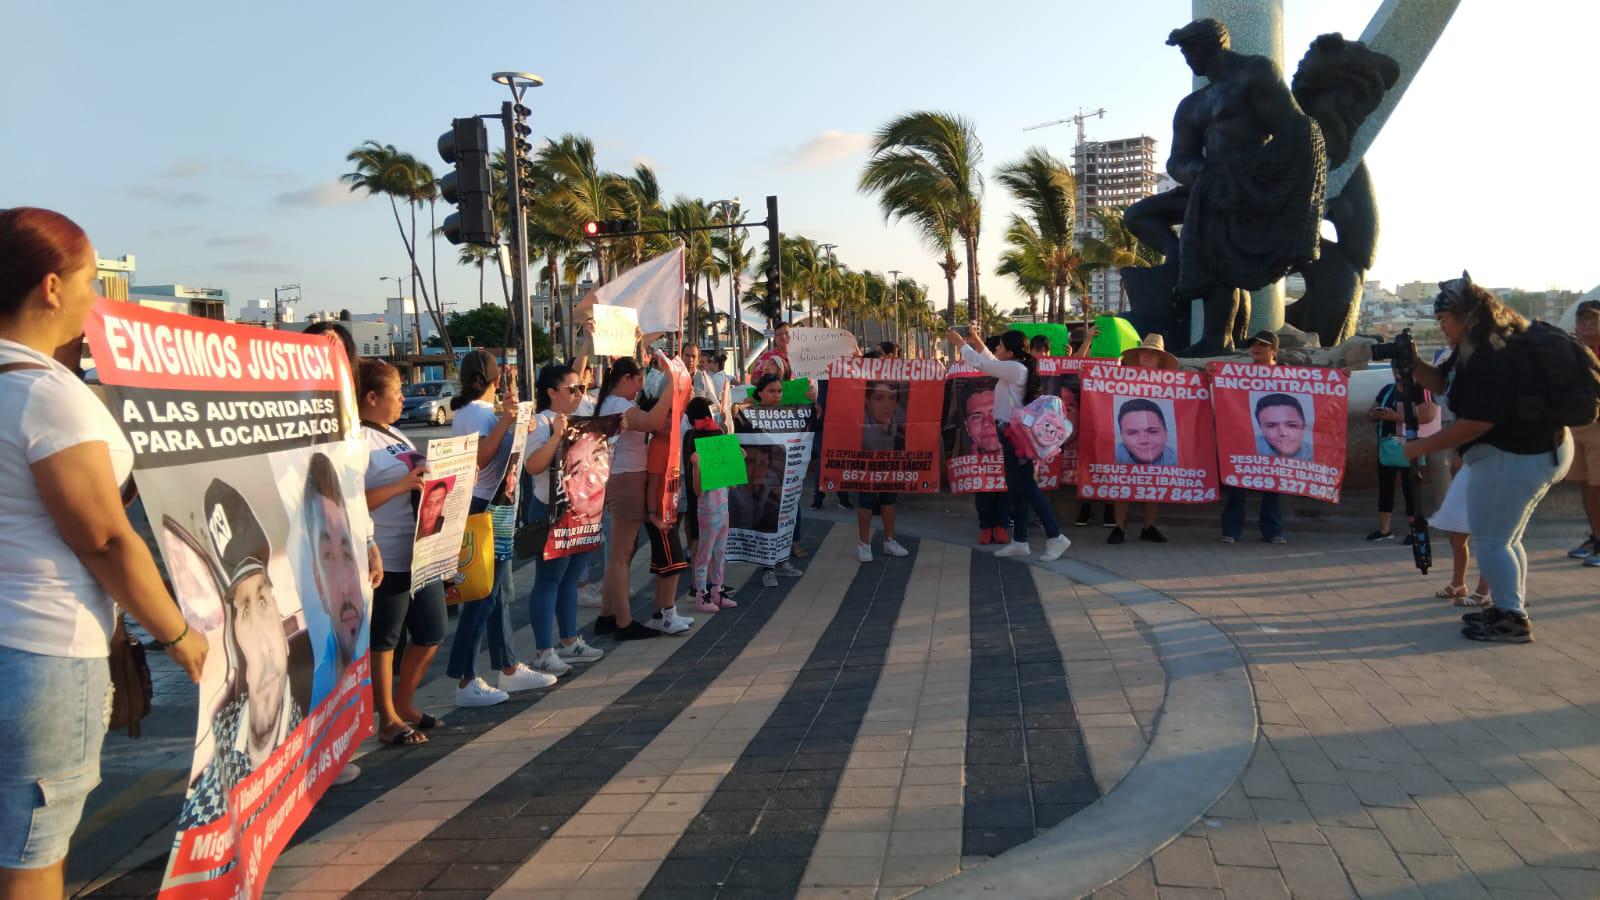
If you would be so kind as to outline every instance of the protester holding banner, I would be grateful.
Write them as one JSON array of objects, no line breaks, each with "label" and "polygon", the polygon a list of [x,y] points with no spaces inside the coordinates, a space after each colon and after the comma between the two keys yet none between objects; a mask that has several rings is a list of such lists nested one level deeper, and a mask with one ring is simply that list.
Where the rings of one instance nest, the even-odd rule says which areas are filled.
[{"label": "protester holding banner", "polygon": [[[509,699],[509,693],[552,686],[556,678],[533,670],[516,659],[506,599],[513,592],[511,559],[496,553],[493,585],[490,596],[463,604],[446,672],[458,681],[456,705],[466,707],[493,705]],[[478,474],[472,494],[471,513],[487,512],[497,499],[504,503],[507,474],[511,466],[519,404],[514,382],[508,384],[501,414],[496,414],[493,403],[500,372],[494,356],[482,348],[467,353],[460,364],[460,392],[451,405],[457,410],[453,425],[455,435],[478,434]],[[476,673],[476,660],[486,637],[492,665],[501,672],[494,689]]]},{"label": "protester holding banner", "polygon": [[648,463],[647,436],[668,426],[672,404],[656,404],[648,413],[635,403],[644,386],[644,373],[638,362],[629,356],[613,360],[597,395],[599,416],[620,415],[621,431],[615,441],[610,472],[605,491],[605,508],[612,519],[602,610],[595,627],[596,634],[613,634],[618,641],[654,637],[662,632],[631,619],[629,569],[637,547],[637,540],[646,518],[647,471]]},{"label": "protester holding banner", "polygon": [[[869,381],[866,386],[866,408],[863,419],[862,449],[870,451],[902,451],[906,449],[906,416],[909,397],[901,397],[898,382]],[[872,562],[872,519],[875,514],[882,518],[884,529],[884,553],[894,557],[908,556],[910,552],[895,540],[896,507],[897,493],[886,491],[862,491],[857,494],[858,558],[859,562]],[[900,359],[900,347],[889,340],[875,344],[876,358]]]},{"label": "protester holding banner", "polygon": [[[1132,467],[1155,466],[1176,467],[1178,463],[1178,445],[1176,416],[1166,398],[1133,397],[1116,403],[1114,433],[1116,463]],[[1124,351],[1120,360],[1123,367],[1176,371],[1179,367],[1176,357],[1165,350],[1163,335],[1148,334],[1138,347]],[[1145,501],[1140,541],[1164,544],[1167,540],[1157,527],[1158,505],[1155,501]],[[1125,539],[1125,527],[1132,505],[1127,500],[1114,503],[1114,526],[1107,540],[1107,544],[1122,544]]]},{"label": "protester holding banner", "polygon": [[[371,624],[372,678],[381,743],[410,746],[427,742],[425,731],[443,723],[415,706],[415,694],[448,629],[443,582],[434,580],[413,595],[411,569],[416,516],[412,498],[422,489],[427,471],[427,459],[404,434],[392,427],[403,411],[400,375],[382,360],[363,360],[359,367],[359,411],[369,455],[365,481],[367,502],[385,569],[374,592]],[[393,657],[404,630],[409,632],[410,645],[397,674],[393,669]]]},{"label": "protester holding banner", "polygon": [[1027,541],[1028,516],[1030,508],[1038,516],[1047,536],[1042,560],[1052,561],[1061,557],[1070,545],[1070,540],[1062,533],[1046,498],[1034,478],[1034,460],[1020,458],[1005,430],[1015,412],[1039,395],[1040,385],[1036,362],[1026,348],[1026,336],[1015,330],[1004,332],[996,349],[991,353],[979,337],[975,323],[964,337],[953,329],[947,331],[946,338],[966,363],[997,379],[993,415],[1000,429],[1000,440],[1011,511],[1011,542],[997,551],[996,556],[1023,557],[1032,553]]},{"label": "protester holding banner", "polygon": [[[1258,401],[1254,414],[1258,429],[1264,433],[1274,429],[1286,433],[1293,432],[1303,436],[1305,430],[1305,412],[1297,405],[1284,404],[1262,407]],[[1221,521],[1222,543],[1236,543],[1242,533],[1246,516],[1246,488],[1225,483],[1223,489],[1223,506]],[[1286,543],[1280,506],[1280,494],[1275,491],[1261,491],[1259,522],[1262,540],[1276,544]],[[1248,347],[1252,363],[1258,366],[1277,366],[1278,335],[1270,330],[1262,330],[1250,338]],[[1294,445],[1292,456],[1298,457],[1303,440]],[[1279,393],[1267,397],[1294,397]],[[1284,455],[1269,447],[1273,455]],[[1263,420],[1264,414],[1272,423]]]},{"label": "protester holding banner", "polygon": [[[783,390],[782,379],[775,375],[762,375],[755,385],[756,404],[761,407],[773,408],[781,406]],[[786,558],[773,566],[765,567],[763,574],[763,586],[768,587],[776,587],[776,576],[799,578],[803,573]],[[801,523],[801,514],[797,504],[795,512],[795,521],[789,555],[790,558],[803,558],[808,555],[800,545]],[[773,501],[774,507],[779,502],[775,494]]]},{"label": "protester holding banner", "polygon": [[0,448],[0,670],[5,699],[0,714],[0,888],[15,897],[62,897],[64,862],[87,795],[99,781],[100,755],[111,698],[107,656],[118,605],[133,615],[193,680],[199,682],[208,650],[206,637],[190,628],[164,584],[147,547],[125,513],[122,485],[128,484],[135,452],[107,408],[53,353],[81,342],[87,315],[98,294],[96,256],[85,233],[67,217],[41,208],[0,210]]},{"label": "protester holding banner", "polygon": [[[572,663],[587,663],[601,659],[603,652],[586,644],[578,632],[577,619],[579,578],[586,569],[590,550],[552,557],[542,553],[535,563],[535,580],[528,598],[530,622],[535,636],[536,654],[532,669],[556,677],[569,673]],[[533,477],[530,520],[548,519],[553,505],[550,470],[566,444],[568,417],[577,413],[583,391],[576,375],[567,365],[551,365],[540,370],[535,385],[537,413],[525,450],[525,468]]]}]

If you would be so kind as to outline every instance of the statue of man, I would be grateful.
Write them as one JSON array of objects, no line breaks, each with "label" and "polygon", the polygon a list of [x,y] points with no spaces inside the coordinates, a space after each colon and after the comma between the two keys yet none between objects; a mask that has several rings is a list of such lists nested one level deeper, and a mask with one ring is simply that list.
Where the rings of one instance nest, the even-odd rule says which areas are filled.
[{"label": "statue of man", "polygon": [[1276,65],[1269,58],[1232,52],[1226,25],[1208,17],[1171,32],[1166,43],[1178,47],[1192,71],[1209,82],[1183,99],[1176,110],[1168,171],[1180,187],[1136,202],[1125,211],[1125,224],[1137,237],[1178,263],[1172,301],[1185,306],[1196,297],[1205,303],[1202,339],[1179,353],[1188,356],[1218,355],[1232,350],[1241,312],[1248,319],[1246,291],[1267,287],[1296,265],[1317,258],[1318,224],[1323,212],[1326,158],[1318,125],[1300,109]]}]

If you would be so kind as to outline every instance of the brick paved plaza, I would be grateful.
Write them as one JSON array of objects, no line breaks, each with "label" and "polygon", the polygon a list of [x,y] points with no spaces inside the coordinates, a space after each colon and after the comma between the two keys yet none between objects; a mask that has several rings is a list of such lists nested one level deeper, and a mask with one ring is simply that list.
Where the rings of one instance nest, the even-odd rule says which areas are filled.
[{"label": "brick paved plaza", "polygon": [[[442,674],[424,686],[429,708],[449,719],[421,748],[366,747],[360,780],[329,792],[273,870],[269,897],[898,897],[924,891],[932,897],[1263,898],[1591,898],[1600,896],[1600,747],[1593,575],[1563,556],[1573,530],[1547,521],[1531,537],[1534,645],[1480,645],[1459,638],[1455,610],[1431,596],[1449,569],[1419,576],[1403,546],[1364,543],[1355,519],[1290,519],[1290,545],[1217,544],[1214,527],[1171,526],[1171,544],[1106,546],[1101,528],[1071,528],[1075,546],[1058,564],[1000,561],[972,544],[966,506],[949,497],[904,504],[905,559],[854,560],[854,526],[832,510],[807,520],[805,576],[765,591],[751,578],[737,609],[702,617],[687,636],[623,644],[551,690],[485,709],[455,710]],[[148,896],[158,884],[178,800],[192,711],[175,685],[164,688],[153,738],[108,741],[108,772],[74,848],[73,887],[95,897]]]}]

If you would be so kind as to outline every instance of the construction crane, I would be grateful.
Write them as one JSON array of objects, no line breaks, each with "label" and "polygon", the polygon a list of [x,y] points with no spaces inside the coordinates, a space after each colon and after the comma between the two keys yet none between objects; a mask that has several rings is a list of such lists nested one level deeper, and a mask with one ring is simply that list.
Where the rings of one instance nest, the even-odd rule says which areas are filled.
[{"label": "construction crane", "polygon": [[1085,122],[1091,118],[1103,118],[1107,111],[1103,108],[1092,111],[1086,112],[1080,107],[1077,115],[1027,127],[1022,130],[1029,131],[1071,122],[1076,123],[1078,144],[1082,146],[1086,141]]}]

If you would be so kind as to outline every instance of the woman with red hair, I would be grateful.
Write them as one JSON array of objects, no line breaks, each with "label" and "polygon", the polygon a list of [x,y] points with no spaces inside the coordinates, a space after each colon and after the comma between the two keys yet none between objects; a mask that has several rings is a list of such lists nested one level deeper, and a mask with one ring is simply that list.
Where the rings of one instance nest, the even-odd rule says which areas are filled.
[{"label": "woman with red hair", "polygon": [[85,233],[67,217],[41,208],[0,209],[0,898],[61,897],[65,858],[89,791],[99,782],[99,759],[111,697],[107,660],[117,605],[129,611],[196,682],[208,651],[205,636],[189,627],[163,583],[150,552],[126,516],[123,497],[133,464],[133,452],[110,412],[57,356],[76,360],[87,316],[98,295],[96,255]]}]

